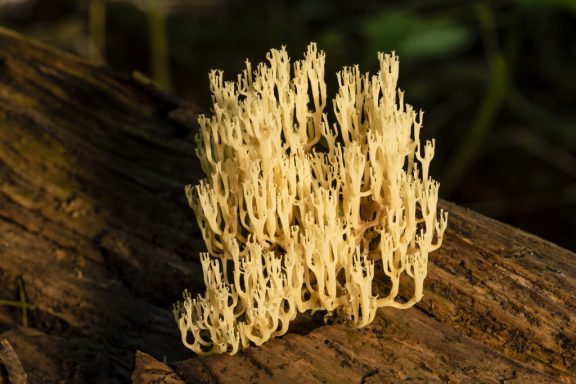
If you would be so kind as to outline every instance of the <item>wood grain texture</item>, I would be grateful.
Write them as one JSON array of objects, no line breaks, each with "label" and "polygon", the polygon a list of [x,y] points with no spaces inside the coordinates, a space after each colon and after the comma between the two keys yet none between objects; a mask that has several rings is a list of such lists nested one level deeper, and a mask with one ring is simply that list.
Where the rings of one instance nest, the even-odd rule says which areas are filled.
[{"label": "wood grain texture", "polygon": [[[17,332],[13,329],[20,321],[19,309],[0,306],[0,331],[13,345],[27,371],[46,371],[47,382],[61,380],[82,382],[86,376],[109,382],[126,382],[132,372],[135,350],[140,349],[159,358],[178,359],[189,355],[180,342],[170,307],[185,287],[199,288],[202,282],[198,264],[194,259],[200,246],[194,217],[184,197],[184,187],[198,176],[192,143],[190,118],[184,117],[189,111],[141,80],[115,74],[104,67],[95,67],[78,58],[27,40],[6,30],[0,30],[0,298],[18,300],[18,278],[22,279],[28,300],[37,306],[29,312],[30,324],[38,333]],[[44,342],[55,351],[38,349],[59,368],[55,373],[52,363],[40,367],[33,353],[20,353],[19,348],[30,343],[41,346]],[[97,370],[92,363],[95,359],[102,364]],[[90,344],[89,353],[84,354],[87,340]],[[70,361],[66,369],[61,366]]]},{"label": "wood grain texture", "polygon": [[[182,188],[201,177],[192,142],[195,109],[157,91],[142,78],[122,76],[4,30],[0,30],[0,299],[18,300],[18,280],[22,278],[26,296],[36,307],[28,312],[30,328],[21,328],[21,310],[0,305],[0,339],[8,339],[31,382],[133,382],[246,383],[370,383],[416,381],[421,382],[576,383],[576,255],[543,240],[445,201],[441,204],[451,215],[443,247],[431,255],[424,299],[412,310],[381,309],[373,324],[359,330],[340,325],[324,325],[311,316],[302,316],[285,336],[235,356],[195,357],[183,348],[169,308],[186,286],[194,291],[204,289],[196,253],[204,248],[191,210],[187,206]],[[382,272],[377,273],[377,285],[383,290],[387,282]]]},{"label": "wood grain texture", "polygon": [[27,376],[17,355],[11,345],[5,338],[0,341],[0,383],[7,382],[13,384],[23,384],[27,383]]},{"label": "wood grain texture", "polygon": [[437,382],[538,383],[576,382],[575,314],[574,299],[576,271],[574,254],[538,238],[478,214],[445,202],[441,205],[450,212],[450,223],[443,247],[431,256],[424,298],[415,308],[403,311],[386,308],[380,310],[374,322],[360,331],[341,325],[322,326],[305,335],[290,334],[270,342],[259,348],[252,348],[242,355],[198,357],[175,363],[176,372],[188,382],[211,383],[253,382],[258,383],[380,383],[413,381],[425,383]]}]

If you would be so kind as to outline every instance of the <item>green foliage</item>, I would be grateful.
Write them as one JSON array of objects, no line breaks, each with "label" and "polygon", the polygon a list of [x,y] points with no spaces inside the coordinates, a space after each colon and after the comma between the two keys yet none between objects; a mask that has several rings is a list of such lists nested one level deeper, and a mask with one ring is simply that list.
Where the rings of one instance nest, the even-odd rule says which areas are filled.
[{"label": "green foliage", "polygon": [[464,25],[459,25],[449,19],[427,18],[421,18],[403,11],[393,11],[379,14],[365,19],[362,24],[362,32],[365,38],[368,51],[385,51],[396,50],[403,59],[432,58],[456,53],[469,45],[472,39],[472,35],[468,27]]}]

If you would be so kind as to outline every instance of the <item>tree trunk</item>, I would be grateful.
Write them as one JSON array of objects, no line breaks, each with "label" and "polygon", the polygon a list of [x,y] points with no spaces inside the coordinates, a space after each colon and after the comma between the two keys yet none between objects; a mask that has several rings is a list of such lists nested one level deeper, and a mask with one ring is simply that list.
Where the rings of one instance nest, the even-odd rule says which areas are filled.
[{"label": "tree trunk", "polygon": [[[443,247],[431,255],[423,300],[411,310],[381,309],[374,322],[361,330],[339,325],[325,325],[304,315],[286,335],[237,356],[220,355],[199,358],[183,348],[170,309],[185,287],[197,292],[204,289],[197,254],[204,246],[183,193],[184,186],[202,177],[193,151],[194,109],[157,91],[140,76],[128,78],[0,29],[0,301],[0,340],[6,339],[30,382],[126,382],[130,376],[133,382],[264,383],[374,383],[413,380],[424,382],[576,382],[576,334],[575,327],[576,255],[529,234],[448,203],[441,204],[451,215]],[[0,356],[0,383],[11,375]]]}]

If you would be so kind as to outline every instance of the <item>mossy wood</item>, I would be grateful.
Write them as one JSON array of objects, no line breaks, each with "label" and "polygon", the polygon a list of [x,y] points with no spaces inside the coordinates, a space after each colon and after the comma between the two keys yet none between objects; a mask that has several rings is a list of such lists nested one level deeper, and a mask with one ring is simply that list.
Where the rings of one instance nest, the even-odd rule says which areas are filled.
[{"label": "mossy wood", "polygon": [[[423,300],[408,312],[380,309],[373,324],[359,330],[340,325],[324,325],[313,318],[301,318],[287,335],[233,357],[226,355],[194,357],[182,347],[170,307],[185,286],[202,291],[202,276],[197,256],[204,246],[182,188],[202,177],[192,144],[195,110],[159,92],[141,77],[126,77],[0,29],[0,300],[20,305],[0,305],[0,339],[8,340],[30,382],[126,382],[130,376],[136,383],[164,382],[235,383],[241,382],[360,383],[398,382],[410,379],[426,382],[576,382],[576,255],[529,234],[448,203],[441,205],[451,213],[443,247],[431,255]],[[0,369],[0,383],[11,372],[2,365]],[[26,317],[29,328],[20,326]]]}]

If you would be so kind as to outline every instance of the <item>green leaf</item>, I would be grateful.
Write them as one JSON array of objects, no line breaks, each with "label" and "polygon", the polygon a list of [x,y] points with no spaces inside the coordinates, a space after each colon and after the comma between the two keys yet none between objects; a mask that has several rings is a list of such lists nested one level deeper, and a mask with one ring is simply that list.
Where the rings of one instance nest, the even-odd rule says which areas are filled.
[{"label": "green leaf", "polygon": [[465,25],[457,25],[452,22],[442,19],[422,19],[407,13],[395,11],[377,15],[366,20],[363,25],[362,31],[366,40],[368,52],[396,50],[400,56],[407,58],[425,58],[443,56],[453,53],[465,47],[471,40],[471,33]]},{"label": "green leaf", "polygon": [[438,25],[427,27],[415,32],[408,36],[399,50],[406,57],[420,57],[443,56],[459,50],[466,45],[470,40],[470,34],[466,28],[453,25]]}]

